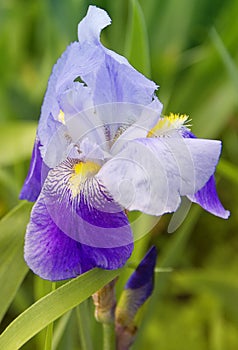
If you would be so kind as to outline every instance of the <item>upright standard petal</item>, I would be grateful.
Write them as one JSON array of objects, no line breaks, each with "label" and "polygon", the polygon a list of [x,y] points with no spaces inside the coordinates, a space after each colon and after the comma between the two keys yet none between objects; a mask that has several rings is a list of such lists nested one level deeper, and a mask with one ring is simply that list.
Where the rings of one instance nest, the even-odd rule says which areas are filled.
[{"label": "upright standard petal", "polygon": [[87,14],[83,20],[79,23],[78,28],[78,38],[80,43],[89,42],[95,43],[97,44],[100,40],[100,34],[102,29],[111,24],[111,20],[106,11],[103,10],[94,6],[89,6],[87,13]]},{"label": "upright standard petal", "polygon": [[[59,120],[61,104],[64,106],[65,100],[62,102],[63,97],[66,91],[73,88],[77,91],[79,84],[77,83],[73,84],[74,80],[80,77],[84,74],[89,74],[90,72],[94,72],[98,64],[98,58],[94,50],[86,52],[80,49],[79,43],[74,42],[65,51],[55,65],[49,80],[47,89],[41,111],[41,114],[38,129],[39,138],[43,146],[47,144],[49,139],[52,137],[51,130],[48,129],[47,120],[51,114],[55,120]],[[78,99],[76,106],[72,105],[71,108],[79,109],[79,104],[83,108],[88,106],[88,99],[85,100],[85,94],[77,95]],[[88,96],[89,98],[89,92],[86,88]]]},{"label": "upright standard petal", "polygon": [[[123,102],[147,105],[151,103],[154,97],[154,92],[157,88],[156,84],[145,77],[133,68],[124,57],[118,55],[107,49],[99,41],[101,29],[110,24],[110,19],[104,10],[99,9],[91,5],[86,16],[80,23],[78,31],[79,41],[71,44],[62,55],[55,65],[50,78],[42,107],[40,120],[38,130],[39,137],[43,147],[41,151],[43,156],[50,140],[52,136],[52,132],[48,126],[47,120],[51,114],[55,120],[59,120],[61,110],[67,114],[77,113],[86,108],[96,105],[101,105],[107,103]],[[80,84],[76,81],[78,78],[85,84]],[[111,128],[110,122],[108,122],[106,127]],[[102,123],[106,122],[103,117]]]},{"label": "upright standard petal", "polygon": [[86,16],[79,24],[78,29],[78,36],[81,49],[87,57],[93,53],[98,57],[97,65],[93,71],[89,72],[84,71],[81,77],[83,80],[92,90],[95,105],[116,102],[125,102],[136,103],[145,105],[151,103],[155,91],[157,87],[155,83],[147,78],[132,67],[125,58],[105,48],[100,42],[100,34],[101,30],[111,23],[110,18],[105,11],[93,6],[90,6]]},{"label": "upright standard petal", "polygon": [[180,196],[193,194],[203,187],[213,173],[219,158],[221,146],[220,142],[216,141],[197,139],[184,139],[181,137],[173,137],[169,138],[145,139],[139,139],[128,142],[124,149],[102,167],[96,176],[104,185],[112,195],[115,201],[118,201],[121,205],[130,210],[139,210],[148,214],[157,215],[175,211],[178,207],[180,202]]}]

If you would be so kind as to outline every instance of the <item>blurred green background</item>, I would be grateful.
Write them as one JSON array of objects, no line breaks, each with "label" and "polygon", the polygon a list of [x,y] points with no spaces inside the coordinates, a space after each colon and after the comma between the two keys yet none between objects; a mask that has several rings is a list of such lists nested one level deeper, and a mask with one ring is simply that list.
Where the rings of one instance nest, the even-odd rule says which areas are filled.
[{"label": "blurred green background", "polygon": [[[107,10],[112,20],[112,25],[103,31],[102,40],[106,47],[126,56],[132,64],[159,85],[158,96],[164,105],[164,112],[187,113],[192,119],[192,130],[199,137],[221,139],[223,143],[222,157],[216,174],[218,193],[225,207],[232,212],[228,221],[217,218],[193,205],[185,220],[175,233],[168,234],[167,229],[172,216],[166,214],[150,234],[138,243],[133,258],[136,262],[144,253],[148,245],[154,243],[159,250],[158,267],[173,267],[173,272],[156,272],[155,293],[139,315],[141,330],[133,349],[192,350],[238,350],[238,282],[237,278],[238,262],[238,100],[237,96],[238,82],[238,1],[230,0],[143,0],[139,1],[117,0],[88,1],[84,0],[1,0],[0,9],[0,218],[19,203],[18,196],[28,168],[38,118],[49,75],[53,65],[69,43],[77,39],[77,24],[86,13],[88,5],[94,4]],[[14,318],[47,290],[48,284],[29,273],[14,293],[13,301],[0,326],[1,330]],[[53,349],[81,349],[76,316],[72,313],[66,316],[60,324]],[[43,333],[24,345],[23,349],[43,349]],[[95,321],[90,321],[94,339],[100,338],[100,330]],[[0,270],[7,261],[2,255]],[[124,280],[131,271],[126,271],[123,276]],[[99,344],[94,349],[101,349]],[[0,232],[2,238],[5,232]]]}]

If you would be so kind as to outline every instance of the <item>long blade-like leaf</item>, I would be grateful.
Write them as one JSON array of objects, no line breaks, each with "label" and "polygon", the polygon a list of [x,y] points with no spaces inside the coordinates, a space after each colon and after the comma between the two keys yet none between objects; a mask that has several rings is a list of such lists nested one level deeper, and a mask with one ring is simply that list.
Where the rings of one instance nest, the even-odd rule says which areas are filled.
[{"label": "long blade-like leaf", "polygon": [[131,0],[130,3],[128,24],[127,37],[125,52],[125,54],[132,65],[141,72],[150,77],[150,62],[149,47],[146,27],[144,18],[143,13],[139,4],[137,0]]},{"label": "long blade-like leaf", "polygon": [[94,269],[72,280],[39,300],[16,318],[0,336],[0,349],[8,350],[17,349],[27,342],[31,338],[49,324],[71,309],[79,304],[117,276],[120,272],[120,270],[107,271],[98,269]]}]

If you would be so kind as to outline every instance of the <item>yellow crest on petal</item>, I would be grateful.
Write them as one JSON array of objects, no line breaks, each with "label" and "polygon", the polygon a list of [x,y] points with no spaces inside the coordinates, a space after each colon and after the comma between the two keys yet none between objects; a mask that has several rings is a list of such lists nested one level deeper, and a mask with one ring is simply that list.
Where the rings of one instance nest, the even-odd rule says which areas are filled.
[{"label": "yellow crest on petal", "polygon": [[100,170],[101,166],[98,164],[91,161],[86,161],[88,162],[79,162],[75,164],[73,168],[73,172],[70,179],[70,188],[72,192],[73,197],[74,197],[79,194],[81,185],[83,184],[86,179],[91,177],[93,176]]},{"label": "yellow crest on petal", "polygon": [[189,116],[184,114],[180,115],[178,114],[170,113],[170,115],[168,116],[164,116],[163,118],[159,119],[158,123],[150,130],[147,136],[148,137],[152,137],[165,136],[169,131],[178,130],[179,130],[183,127],[189,128],[188,127],[190,126],[185,123],[189,121],[188,120]]},{"label": "yellow crest on petal", "polygon": [[58,120],[63,124],[65,124],[65,115],[63,111],[61,109],[58,115]]}]

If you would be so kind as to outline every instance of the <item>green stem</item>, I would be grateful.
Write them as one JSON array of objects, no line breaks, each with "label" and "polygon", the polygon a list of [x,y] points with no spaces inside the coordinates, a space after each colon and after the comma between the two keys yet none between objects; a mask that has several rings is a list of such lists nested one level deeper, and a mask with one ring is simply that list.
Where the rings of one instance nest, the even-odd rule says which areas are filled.
[{"label": "green stem", "polygon": [[107,323],[103,323],[103,350],[115,350],[115,332],[114,325],[113,323],[109,324]]},{"label": "green stem", "polygon": [[77,315],[79,327],[81,344],[83,350],[93,350],[93,346],[92,341],[90,335],[90,328],[89,319],[88,314],[89,316],[88,304],[88,300],[83,301],[85,302],[80,303],[77,307]]},{"label": "green stem", "polygon": [[[45,342],[44,350],[51,350],[52,348],[53,329],[53,322],[49,324],[46,331]],[[54,282],[52,282],[52,286],[51,290],[54,291],[56,288],[56,283]]]}]

